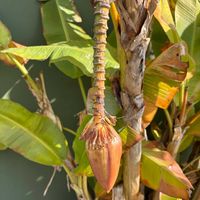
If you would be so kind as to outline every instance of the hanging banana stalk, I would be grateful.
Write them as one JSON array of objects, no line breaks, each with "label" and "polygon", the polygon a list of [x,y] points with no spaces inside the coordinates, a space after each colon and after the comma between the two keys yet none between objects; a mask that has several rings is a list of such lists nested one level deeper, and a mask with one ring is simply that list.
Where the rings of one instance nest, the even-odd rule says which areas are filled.
[{"label": "hanging banana stalk", "polygon": [[104,99],[105,97],[104,93],[105,87],[105,52],[106,48],[107,26],[107,22],[109,18],[109,12],[110,4],[109,0],[94,0],[94,13],[95,17],[94,24],[94,55],[93,59],[94,71],[94,83],[95,91],[93,107],[93,117],[89,123],[86,126],[80,138],[86,141],[86,147],[87,153],[91,167],[95,176],[97,180],[108,193],[112,188],[117,178],[118,173],[119,169],[122,152],[122,144],[121,140],[119,136],[113,127],[113,125],[110,121],[105,115]]}]

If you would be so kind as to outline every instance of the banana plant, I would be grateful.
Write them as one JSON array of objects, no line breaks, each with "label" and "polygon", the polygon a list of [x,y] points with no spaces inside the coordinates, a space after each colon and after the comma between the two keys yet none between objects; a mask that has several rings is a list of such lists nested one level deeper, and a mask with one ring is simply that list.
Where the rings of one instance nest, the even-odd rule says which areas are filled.
[{"label": "banana plant", "polygon": [[[195,200],[200,195],[199,190],[200,177],[199,172],[199,129],[200,117],[198,104],[200,100],[199,95],[199,28],[200,4],[197,0],[182,1],[153,0],[141,2],[129,0],[125,1],[93,0],[92,4],[94,12],[94,34],[93,38],[85,32],[79,24],[82,20],[72,0],[50,0],[41,2],[41,12],[43,27],[43,33],[48,45],[36,46],[27,46],[20,45],[13,41],[10,32],[2,22],[0,26],[0,59],[9,64],[15,66],[21,71],[30,90],[36,99],[41,112],[37,114],[27,111],[23,106],[9,100],[0,100],[0,149],[10,148],[28,159],[41,164],[63,167],[70,178],[71,184],[78,198],[91,199],[87,187],[89,183],[97,199],[139,199],[142,195],[145,199],[150,196],[155,199],[189,199],[190,195]],[[86,107],[80,114],[80,122],[76,132],[72,147],[74,154],[73,158],[62,132],[62,127],[49,102],[42,79],[39,84],[30,77],[25,65],[30,60],[47,60],[67,76],[81,81],[81,76],[86,76],[92,79],[93,84],[86,95],[81,84],[83,97]],[[107,36],[109,12],[113,23],[113,31]],[[150,193],[140,190],[144,187],[151,188]],[[182,163],[182,159],[189,151],[189,155]],[[93,185],[87,180],[87,176],[91,178]],[[44,105],[48,105],[46,110]]]}]

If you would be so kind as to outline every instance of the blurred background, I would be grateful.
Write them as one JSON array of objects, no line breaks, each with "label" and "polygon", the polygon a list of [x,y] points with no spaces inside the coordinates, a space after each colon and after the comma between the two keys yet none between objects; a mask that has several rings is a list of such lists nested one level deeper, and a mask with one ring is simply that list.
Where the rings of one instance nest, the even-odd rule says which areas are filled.
[{"label": "blurred background", "polygon": [[[67,180],[64,172],[57,172],[52,184],[47,194],[44,198],[43,193],[53,172],[53,168],[40,165],[27,160],[21,156],[10,150],[0,151],[0,200],[57,200],[76,199],[74,193],[67,190]],[[60,118],[64,126],[76,130],[77,126],[77,113],[84,109],[81,93],[79,88],[78,81],[68,78],[53,66],[49,66],[47,62],[29,62],[28,67],[32,66],[31,73],[31,77],[37,77],[40,71],[43,71],[48,95],[51,100],[54,99],[53,107],[55,112]],[[40,4],[38,0],[0,0],[0,20],[7,26],[11,33],[14,41],[27,46],[46,44],[42,34],[42,26],[40,12]],[[6,65],[0,61],[0,94],[1,98],[13,85],[15,86],[11,93],[11,99],[21,104],[32,111],[36,111],[37,108],[35,100],[29,91],[21,76],[21,74],[15,69]],[[89,0],[74,0],[83,19],[82,25],[90,35],[92,32],[92,10],[90,6]],[[83,77],[85,88],[89,88],[90,82]],[[71,144],[73,137],[67,133],[65,134]],[[14,85],[19,80],[20,80],[18,84]]]}]

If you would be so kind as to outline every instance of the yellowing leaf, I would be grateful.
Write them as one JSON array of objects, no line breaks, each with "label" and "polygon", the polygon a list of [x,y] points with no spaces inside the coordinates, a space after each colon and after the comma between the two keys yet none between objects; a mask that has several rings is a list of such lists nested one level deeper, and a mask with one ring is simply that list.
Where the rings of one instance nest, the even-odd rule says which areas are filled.
[{"label": "yellowing leaf", "polygon": [[176,162],[167,151],[162,151],[158,149],[154,148],[147,148],[147,146],[143,148],[141,168],[141,179],[144,185],[145,185],[153,189],[174,197],[179,198],[188,199],[189,195],[188,190],[193,187],[192,186],[190,182],[184,174],[179,166]]},{"label": "yellowing leaf", "polygon": [[175,198],[162,193],[161,192],[159,196],[160,200],[183,200],[179,198]]},{"label": "yellowing leaf", "polygon": [[152,120],[154,117],[156,113],[158,108],[152,103],[147,100],[146,101],[144,97],[145,110],[144,108],[144,110],[142,119],[143,123],[143,128],[146,128]]},{"label": "yellowing leaf", "polygon": [[144,92],[145,110],[143,116],[143,122],[144,122],[143,126],[146,127],[152,120],[158,108],[166,109],[169,105],[176,93],[180,84],[185,78],[187,73],[188,63],[181,61],[182,56],[186,55],[187,53],[184,43],[176,43],[168,48],[163,52],[154,60],[148,65],[145,72],[144,81]]},{"label": "yellowing leaf", "polygon": [[141,140],[143,139],[141,138],[143,138],[141,134],[138,134],[135,130],[128,126],[124,128],[122,128],[124,129],[120,131],[119,134],[121,138],[123,146],[124,149],[128,149],[129,148]]}]

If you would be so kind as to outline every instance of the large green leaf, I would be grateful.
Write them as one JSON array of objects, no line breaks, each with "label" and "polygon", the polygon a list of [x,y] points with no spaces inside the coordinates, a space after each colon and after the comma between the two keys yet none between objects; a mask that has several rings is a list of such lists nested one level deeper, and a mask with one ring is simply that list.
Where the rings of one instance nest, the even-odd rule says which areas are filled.
[{"label": "large green leaf", "polygon": [[46,117],[42,116],[38,114],[32,113],[20,105],[11,101],[0,99],[0,143],[12,149],[27,158],[33,161],[37,162],[41,164],[54,166],[55,165],[61,165],[66,158],[67,148],[67,143],[64,136],[57,127],[51,120]]},{"label": "large green leaf", "polygon": [[188,84],[189,98],[190,103],[194,104],[198,102],[200,99],[200,83],[199,79],[200,75],[200,57],[199,55],[200,49],[200,2],[197,0],[190,0],[186,1],[182,0],[177,0],[176,6],[175,9],[175,17],[177,30],[182,39],[187,42],[188,48],[188,50],[190,54],[194,60],[196,67],[196,73],[195,73],[193,78],[190,80]]},{"label": "large green leaf", "polygon": [[93,173],[91,168],[89,162],[86,151],[85,146],[85,141],[79,139],[81,134],[83,131],[87,123],[91,120],[91,116],[87,115],[88,116],[85,116],[79,128],[78,127],[76,138],[74,140],[73,144],[73,148],[75,155],[75,162],[79,165],[75,168],[74,172],[79,175],[82,175],[93,176]]},{"label": "large green leaf", "polygon": [[90,36],[87,34],[85,32],[81,27],[74,23],[79,23],[82,21],[77,11],[73,2],[73,0],[50,0],[44,4],[42,4],[41,9],[43,25],[43,32],[46,39],[49,44],[58,42],[62,41],[66,41],[67,42],[71,40],[76,40],[80,41],[87,40],[91,40]]},{"label": "large green leaf", "polygon": [[198,66],[197,71],[200,71],[200,66],[199,68],[200,62],[200,57],[199,55],[200,49],[200,2],[197,0],[186,0],[188,1],[182,0],[177,0],[176,6],[175,9],[175,14],[176,28],[179,34],[184,41],[186,41],[189,48],[189,52],[190,54],[195,60]]},{"label": "large green leaf", "polygon": [[[65,74],[73,78],[76,78],[82,75],[82,71],[86,75],[91,75],[93,66],[92,65],[92,58],[93,54],[92,41],[91,37],[87,34],[85,32],[81,27],[76,24],[82,21],[78,13],[72,0],[49,0],[48,2],[44,3],[41,7],[44,35],[47,42],[49,44],[60,42],[66,42],[73,46],[78,46],[74,49],[69,48],[68,52],[72,50],[72,54],[68,55],[65,54],[62,60],[51,60],[51,62],[55,63],[58,68]],[[119,66],[115,59],[116,57],[116,50],[108,45],[107,44],[108,49],[107,53],[107,69],[113,69],[119,68]],[[114,71],[107,70],[108,76]],[[73,55],[73,57],[70,56]]]},{"label": "large green leaf", "polygon": [[[81,27],[73,23],[76,22],[81,22],[81,19],[77,12],[72,0],[67,1],[65,0],[50,0],[44,4],[42,4],[41,9],[42,18],[43,26],[43,33],[46,40],[48,44],[57,43],[57,42],[75,40],[81,41],[85,39],[87,40],[91,39],[84,31]],[[64,61],[56,62],[55,64],[59,70],[63,72],[64,74],[73,78],[76,78],[82,75],[82,73],[80,69],[72,63],[65,59]]]},{"label": "large green leaf", "polygon": [[158,149],[154,148],[151,148],[143,147],[142,159],[141,168],[141,179],[144,184],[149,187],[153,189],[174,197],[186,199],[188,199],[189,195],[188,190],[193,187],[187,178],[183,173],[180,167],[167,151],[162,151]]},{"label": "large green leaf", "polygon": [[11,35],[7,27],[0,21],[0,49],[2,49],[7,48],[9,43],[10,43],[11,39]]},{"label": "large green leaf", "polygon": [[[55,63],[66,60],[78,67],[84,74],[88,76],[92,76],[93,72],[93,51],[92,42],[88,43],[87,39],[81,41],[70,41],[67,43],[58,43],[46,46],[35,46],[29,47],[15,48],[11,48],[1,51],[3,53],[8,53],[32,60],[44,60],[48,58],[50,58],[50,63]],[[109,52],[107,49],[106,54],[106,69],[118,69],[119,65],[117,61],[113,58],[116,52],[115,52],[114,48],[110,47],[109,48]]]}]

